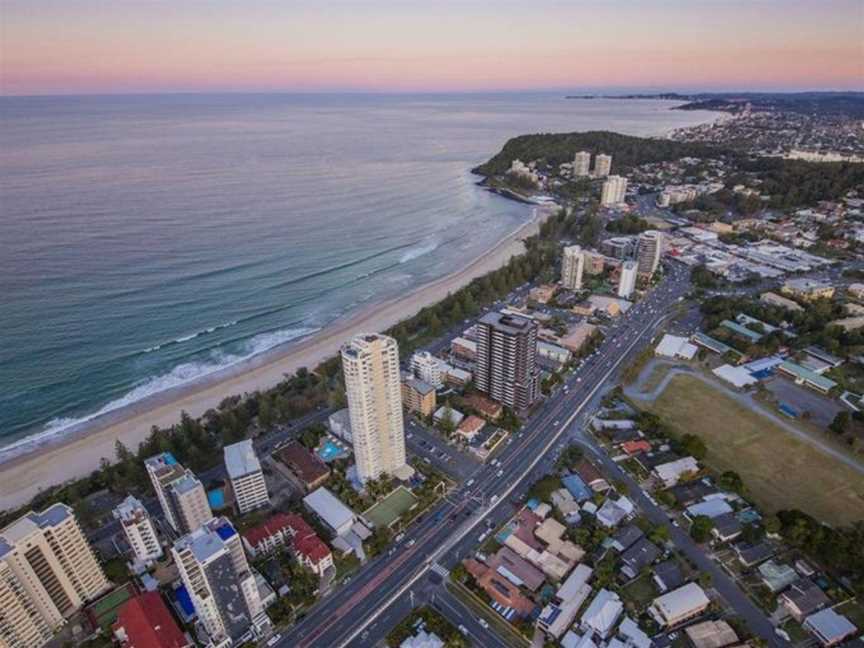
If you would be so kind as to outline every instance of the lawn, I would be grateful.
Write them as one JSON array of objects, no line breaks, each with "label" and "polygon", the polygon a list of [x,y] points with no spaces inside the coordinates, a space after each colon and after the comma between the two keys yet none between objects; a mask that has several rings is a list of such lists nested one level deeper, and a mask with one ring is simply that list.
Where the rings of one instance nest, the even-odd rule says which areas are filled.
[{"label": "lawn", "polygon": [[864,518],[864,476],[810,444],[796,438],[769,420],[702,382],[687,376],[676,376],[649,409],[660,415],[680,433],[690,432],[699,435],[708,446],[707,464],[716,471],[734,470],[740,474],[750,494],[760,507],[769,512],[787,508],[798,508],[829,524],[849,524]]},{"label": "lawn", "polygon": [[382,500],[367,510],[363,515],[378,527],[388,527],[417,504],[418,499],[404,487],[401,486],[395,489]]},{"label": "lawn", "polygon": [[651,576],[648,574],[643,574],[625,586],[621,592],[622,596],[626,602],[632,603],[638,613],[644,611],[648,606],[658,595]]}]

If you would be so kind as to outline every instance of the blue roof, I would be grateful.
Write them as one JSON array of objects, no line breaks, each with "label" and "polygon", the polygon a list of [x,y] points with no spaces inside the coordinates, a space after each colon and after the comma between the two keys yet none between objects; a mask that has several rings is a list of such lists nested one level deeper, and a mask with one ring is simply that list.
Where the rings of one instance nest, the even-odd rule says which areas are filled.
[{"label": "blue roof", "polygon": [[539,506],[540,502],[537,498],[532,498],[527,501],[526,506],[533,511],[534,510]]},{"label": "blue roof", "polygon": [[236,531],[230,524],[226,524],[215,529],[217,533],[222,540],[227,540],[235,535],[236,535]]},{"label": "blue roof", "polygon": [[175,590],[176,599],[185,615],[191,617],[195,616],[195,610],[190,596],[184,584],[182,585]]},{"label": "blue roof", "polygon": [[221,488],[210,490],[207,494],[208,501],[211,509],[222,509],[225,505],[224,491]]},{"label": "blue roof", "polygon": [[174,465],[178,463],[172,453],[168,452],[167,452],[165,453],[164,454],[164,460],[166,464],[170,465]]},{"label": "blue roof", "polygon": [[580,477],[575,474],[565,476],[562,480],[564,486],[577,501],[585,501],[591,499],[591,491]]}]

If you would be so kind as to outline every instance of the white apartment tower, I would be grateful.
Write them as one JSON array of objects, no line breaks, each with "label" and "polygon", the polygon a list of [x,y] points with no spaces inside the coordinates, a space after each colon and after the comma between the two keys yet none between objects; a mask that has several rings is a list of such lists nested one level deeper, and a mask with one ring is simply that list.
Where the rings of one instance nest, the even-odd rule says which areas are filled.
[{"label": "white apartment tower", "polygon": [[227,472],[231,483],[232,489],[239,513],[243,514],[269,505],[269,497],[260,462],[257,457],[251,440],[246,440],[224,447],[224,459]]},{"label": "white apartment tower", "polygon": [[107,589],[110,585],[79,526],[71,508],[62,504],[56,504],[41,512],[30,512],[0,531],[0,646],[15,648],[34,648],[45,644],[60,626],[86,603],[95,599]]},{"label": "white apartment tower", "polygon": [[364,482],[378,477],[383,473],[399,476],[410,474],[411,470],[406,464],[406,457],[403,425],[398,346],[393,338],[379,334],[357,335],[342,347],[341,354],[354,450],[359,479]]},{"label": "white apartment tower", "polygon": [[638,240],[637,251],[638,273],[651,276],[658,268],[662,254],[663,248],[663,234],[655,230],[648,230],[641,233]]},{"label": "white apartment tower", "polygon": [[587,177],[590,173],[590,168],[591,154],[587,151],[580,151],[575,154],[573,162],[573,177]]},{"label": "white apartment tower", "polygon": [[134,552],[137,562],[142,565],[147,566],[162,557],[163,553],[155,527],[148,513],[141,502],[133,496],[129,495],[114,511],[113,515],[120,523],[127,539]]},{"label": "white apartment tower", "polygon": [[259,633],[262,628],[269,624],[253,574],[248,565],[239,535],[227,518],[213,518],[207,523],[176,541],[172,549],[172,555],[197,613],[198,617],[213,645],[220,646],[236,645]]},{"label": "white apartment tower", "polygon": [[601,205],[607,207],[621,204],[625,202],[626,191],[628,183],[627,179],[621,176],[612,175],[605,180],[602,187],[601,198]]},{"label": "white apartment tower", "polygon": [[581,290],[584,270],[584,258],[583,251],[579,245],[565,247],[563,250],[561,282],[564,288],[571,290]]},{"label": "white apartment tower", "polygon": [[602,154],[595,155],[594,177],[606,177],[611,173],[612,155]]},{"label": "white apartment tower", "polygon": [[628,300],[635,290],[638,270],[638,266],[637,262],[631,260],[623,261],[620,271],[618,290],[618,296]]},{"label": "white apartment tower", "polygon": [[202,484],[190,470],[185,469],[176,460],[171,453],[165,452],[145,460],[145,466],[166,518],[174,530],[179,533],[188,533],[210,520],[213,516]]},{"label": "white apartment tower", "polygon": [[417,351],[412,356],[410,365],[412,371],[416,377],[437,389],[441,388],[444,383],[444,363],[438,358],[428,351]]}]

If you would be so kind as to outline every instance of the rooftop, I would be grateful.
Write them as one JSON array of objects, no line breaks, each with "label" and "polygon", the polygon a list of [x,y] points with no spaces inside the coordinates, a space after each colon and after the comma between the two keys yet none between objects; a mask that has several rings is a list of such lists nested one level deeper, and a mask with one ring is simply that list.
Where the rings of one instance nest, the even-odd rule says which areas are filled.
[{"label": "rooftop", "polygon": [[230,478],[235,479],[254,473],[261,472],[261,466],[256,454],[251,440],[246,440],[230,445],[224,447],[224,458],[227,471]]},{"label": "rooftop", "polygon": [[123,648],[184,648],[190,644],[176,623],[159,593],[154,591],[141,594],[128,600],[121,608],[114,626],[115,631],[122,629],[126,639],[121,644]]}]

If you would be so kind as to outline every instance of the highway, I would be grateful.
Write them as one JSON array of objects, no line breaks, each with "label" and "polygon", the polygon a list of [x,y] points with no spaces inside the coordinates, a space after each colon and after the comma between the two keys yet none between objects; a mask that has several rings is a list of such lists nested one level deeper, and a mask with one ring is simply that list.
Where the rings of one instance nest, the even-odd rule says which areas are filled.
[{"label": "highway", "polygon": [[306,647],[329,646],[369,646],[386,625],[390,627],[411,608],[404,603],[433,571],[449,569],[474,550],[489,518],[495,527],[512,514],[514,504],[521,501],[533,481],[550,471],[560,450],[571,441],[584,445],[605,470],[609,478],[625,482],[634,500],[653,521],[669,525],[675,543],[702,569],[712,575],[715,588],[755,634],[774,646],[785,646],[762,613],[681,529],[672,526],[664,512],[649,501],[636,483],[605,455],[583,431],[587,420],[606,389],[613,387],[615,373],[649,344],[676,303],[689,290],[688,271],[672,265],[662,283],[611,326],[602,345],[568,379],[564,386],[544,400],[499,457],[500,464],[480,467],[473,478],[452,492],[407,533],[401,542],[360,569],[345,585],[320,601],[281,639],[278,645]]}]

